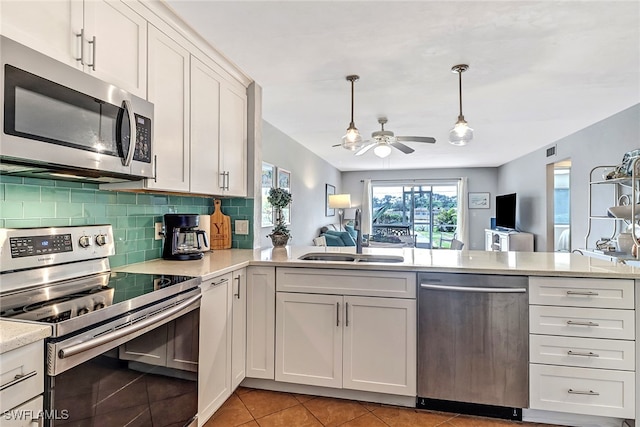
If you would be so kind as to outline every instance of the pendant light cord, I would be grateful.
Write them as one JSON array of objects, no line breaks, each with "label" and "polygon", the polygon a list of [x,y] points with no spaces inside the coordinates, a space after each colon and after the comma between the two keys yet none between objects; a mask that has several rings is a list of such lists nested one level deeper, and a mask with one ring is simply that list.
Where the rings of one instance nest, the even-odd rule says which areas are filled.
[{"label": "pendant light cord", "polygon": [[462,108],[462,81],[461,74],[462,76],[462,71],[459,70],[458,72],[459,76],[459,115],[458,119],[463,119]]}]

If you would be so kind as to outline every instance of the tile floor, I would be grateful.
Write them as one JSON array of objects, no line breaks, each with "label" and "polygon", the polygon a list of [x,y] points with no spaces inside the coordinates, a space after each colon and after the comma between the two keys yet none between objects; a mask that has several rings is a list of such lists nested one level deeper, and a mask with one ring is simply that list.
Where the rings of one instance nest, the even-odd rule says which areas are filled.
[{"label": "tile floor", "polygon": [[253,389],[240,387],[223,405],[205,425],[205,427],[229,427],[233,426],[254,427],[302,427],[325,426],[362,427],[383,427],[387,426],[400,427],[418,426],[423,427],[509,427],[538,427],[544,424],[520,423],[503,420],[448,413],[425,411],[408,408],[329,398]]}]

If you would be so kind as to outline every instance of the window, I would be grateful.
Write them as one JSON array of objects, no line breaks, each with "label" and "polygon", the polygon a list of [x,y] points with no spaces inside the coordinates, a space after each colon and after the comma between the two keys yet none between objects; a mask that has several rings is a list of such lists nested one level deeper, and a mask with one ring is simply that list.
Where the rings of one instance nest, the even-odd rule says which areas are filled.
[{"label": "window", "polygon": [[372,235],[370,239],[383,241],[391,236],[414,235],[417,247],[430,248],[449,248],[451,240],[456,233],[458,198],[458,189],[457,182],[424,182],[391,183],[372,182]]}]

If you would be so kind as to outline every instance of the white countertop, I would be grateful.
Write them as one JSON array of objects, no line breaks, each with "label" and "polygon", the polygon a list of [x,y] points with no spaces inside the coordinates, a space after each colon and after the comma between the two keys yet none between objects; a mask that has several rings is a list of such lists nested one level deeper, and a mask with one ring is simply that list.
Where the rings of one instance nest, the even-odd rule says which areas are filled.
[{"label": "white countertop", "polygon": [[0,320],[0,354],[1,354],[46,338],[50,336],[52,332],[51,326],[46,324],[34,324],[4,320]]},{"label": "white countertop", "polygon": [[157,274],[174,274],[200,276],[206,279],[250,265],[263,265],[301,267],[358,269],[363,270],[391,270],[482,273],[489,274],[570,276],[583,277],[632,278],[640,280],[640,268],[570,253],[534,252],[498,252],[476,251],[435,250],[411,248],[364,248],[363,252],[372,254],[401,255],[406,260],[401,263],[356,263],[348,261],[301,261],[297,257],[310,252],[324,252],[355,253],[355,247],[289,246],[277,249],[271,248],[251,250],[231,249],[208,252],[202,260],[180,261],[170,261],[159,259],[117,268],[118,271]]}]

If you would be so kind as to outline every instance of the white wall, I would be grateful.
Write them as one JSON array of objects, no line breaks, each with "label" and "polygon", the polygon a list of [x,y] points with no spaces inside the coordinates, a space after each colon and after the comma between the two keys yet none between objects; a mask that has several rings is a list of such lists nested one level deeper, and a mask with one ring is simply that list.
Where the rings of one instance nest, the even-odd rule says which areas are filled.
[{"label": "white wall", "polygon": [[[290,171],[292,178],[291,182],[292,206],[292,223],[290,227],[292,238],[289,243],[295,245],[312,245],[312,239],[318,235],[319,228],[328,223],[337,222],[337,217],[325,217],[325,184],[333,184],[339,192],[341,185],[341,176],[338,170],[269,123],[263,120],[262,135],[262,160]],[[260,235],[255,237],[262,247],[271,247],[271,241],[267,236],[273,227],[260,228]],[[259,211],[261,204],[260,195],[256,194],[255,208]]]},{"label": "white wall", "polygon": [[490,228],[490,219],[495,213],[494,200],[498,186],[498,175],[497,168],[466,168],[462,169],[435,169],[413,170],[390,170],[342,172],[342,191],[351,194],[352,205],[361,205],[363,186],[361,180],[368,178],[375,180],[391,180],[434,179],[468,177],[468,192],[489,192],[491,203],[490,209],[469,209],[469,236],[470,242],[465,242],[467,248],[475,250],[484,250],[484,228]]},{"label": "white wall", "polygon": [[[589,175],[592,168],[599,165],[616,165],[620,163],[625,152],[640,148],[640,104],[631,107],[562,139],[557,141],[557,155],[552,157],[546,158],[546,147],[503,165],[498,170],[499,193],[517,192],[518,196],[519,229],[534,233],[536,237],[536,250],[546,250],[547,245],[546,192],[546,173],[547,164],[571,158],[571,249],[584,248],[588,222],[588,207]],[[606,208],[612,205],[612,188],[600,187],[594,195],[596,199],[594,206],[601,211],[593,214],[606,215]],[[592,246],[596,238],[611,235],[611,224],[598,219],[594,224],[588,246]],[[550,142],[549,147],[555,143]]]}]

